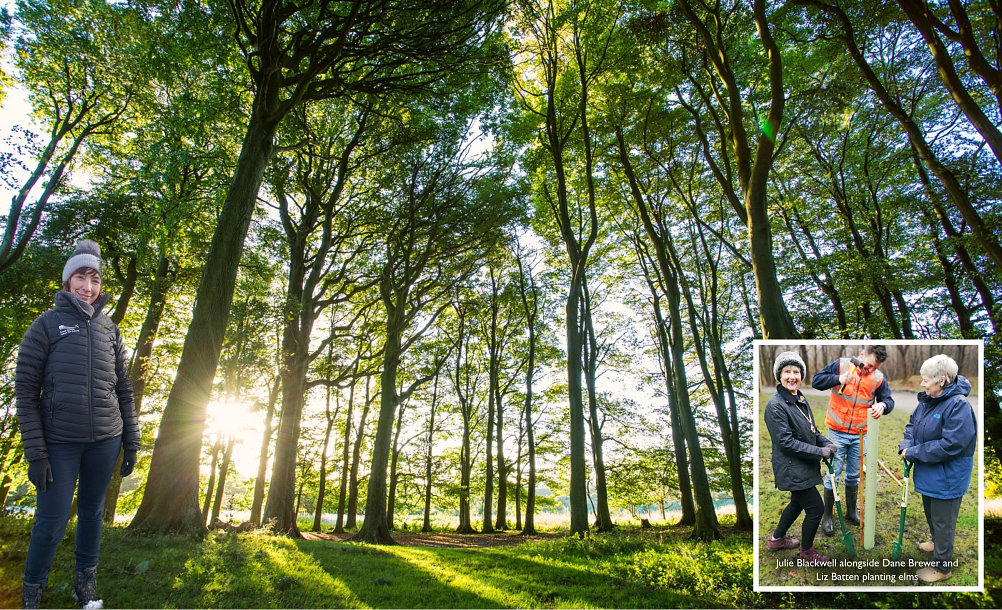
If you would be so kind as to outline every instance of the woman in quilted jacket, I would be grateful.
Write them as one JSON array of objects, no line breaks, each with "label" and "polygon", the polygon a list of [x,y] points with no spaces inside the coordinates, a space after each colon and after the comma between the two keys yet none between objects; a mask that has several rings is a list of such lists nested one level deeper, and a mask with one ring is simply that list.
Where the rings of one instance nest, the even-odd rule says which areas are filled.
[{"label": "woman in quilted jacket", "polygon": [[54,307],[35,320],[23,337],[17,360],[15,382],[18,418],[30,482],[37,488],[37,505],[23,579],[22,607],[37,609],[60,541],[65,533],[74,495],[77,490],[76,564],[71,592],[82,608],[103,608],[103,604],[97,593],[96,576],[105,496],[119,452],[124,451],[120,475],[128,476],[134,467],[140,438],[131,385],[127,372],[127,358],[119,329],[102,311],[110,297],[102,292],[102,260],[99,246],[91,240],[81,240],[63,268],[62,279],[63,289],[56,294]]}]

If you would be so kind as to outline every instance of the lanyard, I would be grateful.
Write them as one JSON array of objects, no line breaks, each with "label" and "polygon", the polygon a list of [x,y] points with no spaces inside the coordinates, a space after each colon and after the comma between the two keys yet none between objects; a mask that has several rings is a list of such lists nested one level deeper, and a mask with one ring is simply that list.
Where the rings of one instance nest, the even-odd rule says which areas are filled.
[{"label": "lanyard", "polygon": [[817,430],[812,417],[809,417],[806,411],[801,409],[800,406],[801,400],[799,394],[798,395],[797,400],[794,406],[796,407],[796,411],[809,423],[812,433],[817,434]]}]

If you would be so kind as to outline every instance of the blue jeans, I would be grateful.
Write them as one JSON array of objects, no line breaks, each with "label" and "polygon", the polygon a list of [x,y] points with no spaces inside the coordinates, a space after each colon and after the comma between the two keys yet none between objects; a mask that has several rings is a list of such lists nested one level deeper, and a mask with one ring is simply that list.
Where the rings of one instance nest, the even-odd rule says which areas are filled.
[{"label": "blue jeans", "polygon": [[50,443],[47,447],[53,480],[47,484],[46,491],[37,491],[37,506],[25,567],[24,582],[45,586],[58,546],[64,535],[69,517],[78,477],[79,489],[77,496],[76,571],[97,566],[98,561],[105,496],[122,443],[121,436],[93,443]]},{"label": "blue jeans", "polygon": [[[865,456],[865,450],[866,435],[851,434],[829,429],[827,436],[837,447],[833,462],[833,468],[837,484],[841,479],[844,467],[845,472],[845,486],[854,487],[858,486],[859,478],[860,442]],[[824,485],[826,490],[832,490],[830,477],[824,476]]]}]

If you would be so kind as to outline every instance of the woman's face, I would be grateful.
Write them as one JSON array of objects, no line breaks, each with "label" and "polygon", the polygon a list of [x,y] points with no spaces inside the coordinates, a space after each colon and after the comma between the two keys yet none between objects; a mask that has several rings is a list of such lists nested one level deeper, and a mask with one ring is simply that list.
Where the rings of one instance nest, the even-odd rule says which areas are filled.
[{"label": "woman's face", "polygon": [[792,365],[788,365],[781,370],[780,377],[781,385],[792,393],[796,393],[799,386],[802,380],[799,367]]},{"label": "woman's face", "polygon": [[93,304],[101,294],[101,277],[92,270],[88,269],[73,273],[68,280],[69,288],[69,292],[81,300],[89,304]]},{"label": "woman's face", "polygon": [[941,394],[943,390],[943,386],[942,381],[944,380],[942,376],[934,378],[924,375],[922,375],[920,384],[930,398],[934,398]]}]

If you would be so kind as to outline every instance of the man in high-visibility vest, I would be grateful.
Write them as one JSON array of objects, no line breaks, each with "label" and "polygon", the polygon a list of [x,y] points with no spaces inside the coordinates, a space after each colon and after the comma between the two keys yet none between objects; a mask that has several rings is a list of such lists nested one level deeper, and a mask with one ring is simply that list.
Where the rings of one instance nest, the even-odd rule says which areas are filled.
[{"label": "man in high-visibility vest", "polygon": [[[865,455],[865,442],[867,414],[876,419],[892,410],[894,403],[889,386],[883,375],[878,369],[887,357],[886,347],[879,345],[867,345],[860,350],[858,358],[840,358],[815,374],[812,380],[812,387],[819,390],[831,390],[825,423],[828,429],[828,438],[838,447],[832,464],[837,484],[841,478],[844,467],[845,475],[846,521],[859,526],[859,515],[857,505],[859,477],[860,451]],[[824,535],[831,535],[834,531],[832,512],[834,501],[834,492],[830,478],[825,477],[825,512],[820,526]]]}]

